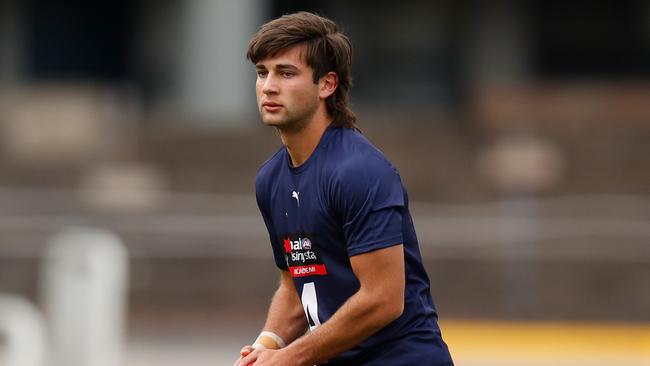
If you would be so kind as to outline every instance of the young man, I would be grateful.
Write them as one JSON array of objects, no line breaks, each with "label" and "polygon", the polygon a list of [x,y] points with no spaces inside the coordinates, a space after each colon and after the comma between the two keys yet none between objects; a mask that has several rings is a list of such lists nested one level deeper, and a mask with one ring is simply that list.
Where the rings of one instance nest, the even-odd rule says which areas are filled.
[{"label": "young man", "polygon": [[277,129],[284,146],[261,167],[256,179],[257,202],[269,233],[276,264],[280,270],[280,283],[271,303],[264,329],[253,345],[244,347],[236,365],[275,366],[308,365],[453,365],[437,324],[437,316],[430,293],[429,281],[423,266],[405,192],[396,169],[356,128],[355,117],[348,107],[352,50],[350,42],[331,20],[308,13],[302,12],[279,18],[263,25],[250,42],[247,55],[257,69],[256,94],[263,123]]}]

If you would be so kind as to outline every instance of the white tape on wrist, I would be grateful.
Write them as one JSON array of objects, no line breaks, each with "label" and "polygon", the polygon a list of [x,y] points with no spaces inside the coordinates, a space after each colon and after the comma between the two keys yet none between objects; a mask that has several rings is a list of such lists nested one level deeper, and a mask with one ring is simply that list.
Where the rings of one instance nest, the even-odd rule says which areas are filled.
[{"label": "white tape on wrist", "polygon": [[263,350],[267,348],[262,344],[256,341],[256,342],[252,344],[252,346],[253,348],[259,350]]},{"label": "white tape on wrist", "polygon": [[[283,348],[287,345],[282,338],[273,332],[269,331],[262,331],[253,344],[252,347],[256,349],[266,349],[268,348],[261,339],[266,338],[274,342],[278,348]],[[266,342],[268,345],[268,340]]]},{"label": "white tape on wrist", "polygon": [[267,336],[274,340],[278,345],[280,348],[284,348],[286,345],[285,341],[278,335],[272,332],[268,331],[262,331],[260,334],[260,336]]}]

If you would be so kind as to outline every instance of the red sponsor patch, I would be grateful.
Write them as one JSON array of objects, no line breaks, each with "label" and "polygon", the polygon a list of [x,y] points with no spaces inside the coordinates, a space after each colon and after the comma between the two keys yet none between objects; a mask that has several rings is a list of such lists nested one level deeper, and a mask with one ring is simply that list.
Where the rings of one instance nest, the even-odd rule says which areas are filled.
[{"label": "red sponsor patch", "polygon": [[290,253],[291,251],[291,242],[289,238],[285,239],[284,240],[284,245],[285,253]]},{"label": "red sponsor patch", "polygon": [[292,277],[300,277],[316,275],[327,275],[327,271],[324,264],[311,264],[313,265],[295,266],[290,266],[289,269]]}]

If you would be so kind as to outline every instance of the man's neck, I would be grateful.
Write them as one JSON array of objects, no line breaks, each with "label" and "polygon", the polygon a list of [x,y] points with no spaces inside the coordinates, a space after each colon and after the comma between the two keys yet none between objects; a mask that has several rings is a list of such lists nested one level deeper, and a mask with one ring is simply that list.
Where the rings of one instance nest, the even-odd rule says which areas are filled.
[{"label": "man's neck", "polygon": [[295,167],[302,165],[311,155],[317,147],[324,132],[330,124],[332,120],[328,115],[316,115],[312,120],[304,125],[301,129],[294,131],[279,130],[280,136],[283,143],[286,147],[291,159],[292,165]]}]

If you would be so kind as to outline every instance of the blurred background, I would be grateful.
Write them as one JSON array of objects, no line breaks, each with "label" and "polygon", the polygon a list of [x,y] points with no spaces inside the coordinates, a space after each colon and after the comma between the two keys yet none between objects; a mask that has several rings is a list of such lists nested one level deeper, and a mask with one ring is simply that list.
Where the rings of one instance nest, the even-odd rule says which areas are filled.
[{"label": "blurred background", "polygon": [[443,332],[458,365],[650,365],[650,2],[643,0],[593,1],[410,1],[170,0],[29,1],[0,0],[0,364],[9,366],[62,365],[68,366],[231,365],[241,347],[256,338],[278,278],[265,229],[254,200],[254,176],[261,163],[281,146],[274,131],[260,124],[254,98],[254,69],[244,57],[249,38],[263,22],[296,10],[310,10],[334,19],[349,35],[354,45],[352,104],[365,135],[387,154],[400,171],[412,203],[412,211]]}]

